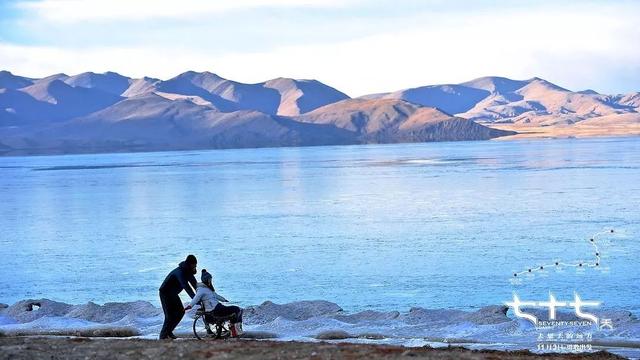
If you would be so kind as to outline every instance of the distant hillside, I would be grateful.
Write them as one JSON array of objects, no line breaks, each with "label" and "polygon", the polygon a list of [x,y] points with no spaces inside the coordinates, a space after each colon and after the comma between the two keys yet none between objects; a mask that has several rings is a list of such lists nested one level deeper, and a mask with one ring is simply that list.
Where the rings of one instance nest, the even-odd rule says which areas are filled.
[{"label": "distant hillside", "polygon": [[402,100],[388,99],[349,99],[322,107],[297,118],[301,121],[316,124],[328,124],[350,131],[360,142],[367,143],[422,142],[430,141],[485,140],[510,134],[497,130],[488,128],[472,121],[452,116],[436,108],[422,106]]},{"label": "distant hillside", "polygon": [[281,78],[250,84],[229,80],[213,73],[188,71],[167,80],[145,77],[135,79],[112,72],[99,74],[90,72],[75,75],[57,74],[42,78],[20,76],[0,70],[0,152],[6,154],[58,153],[281,146],[291,146],[471,140],[486,140],[498,137],[559,136],[640,133],[640,93],[604,95],[592,90],[573,92],[542,79],[514,80],[501,77],[485,77],[458,84],[431,85],[350,99],[346,94],[318,81]]},{"label": "distant hillside", "polygon": [[[444,85],[433,85],[374,95],[378,98],[407,100],[419,104],[438,108],[460,117],[483,123],[496,123],[527,124],[547,126],[573,124],[588,119],[604,116],[613,116],[639,112],[640,97],[636,93],[625,95],[602,95],[592,90],[573,92],[539,78],[534,78],[527,80],[513,80],[501,77],[482,77],[465,83]],[[629,117],[621,116],[621,121]]]}]

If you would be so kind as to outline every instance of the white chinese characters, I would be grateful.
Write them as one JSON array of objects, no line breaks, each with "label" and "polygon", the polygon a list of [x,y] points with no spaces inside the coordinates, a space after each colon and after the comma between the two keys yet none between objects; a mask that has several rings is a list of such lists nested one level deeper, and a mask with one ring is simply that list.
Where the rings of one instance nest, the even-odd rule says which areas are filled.
[{"label": "white chinese characters", "polygon": [[574,297],[573,301],[558,301],[552,293],[549,293],[549,301],[522,301],[515,292],[513,295],[513,301],[504,303],[512,309],[517,317],[525,319],[531,322],[534,326],[538,326],[540,320],[533,314],[524,312],[522,308],[548,308],[548,320],[556,320],[557,314],[557,309],[565,307],[573,308],[575,315],[579,318],[590,322],[597,325],[599,321],[598,317],[593,314],[589,313],[584,310],[585,307],[597,307],[602,303],[598,301],[583,301],[578,294],[574,292]]}]

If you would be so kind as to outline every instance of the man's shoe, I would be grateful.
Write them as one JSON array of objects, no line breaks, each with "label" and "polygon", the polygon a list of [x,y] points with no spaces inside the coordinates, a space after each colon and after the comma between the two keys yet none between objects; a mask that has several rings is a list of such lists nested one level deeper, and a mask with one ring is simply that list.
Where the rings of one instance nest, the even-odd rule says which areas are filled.
[{"label": "man's shoe", "polygon": [[169,333],[168,336],[170,339],[177,339],[177,335],[176,337],[173,333]]}]

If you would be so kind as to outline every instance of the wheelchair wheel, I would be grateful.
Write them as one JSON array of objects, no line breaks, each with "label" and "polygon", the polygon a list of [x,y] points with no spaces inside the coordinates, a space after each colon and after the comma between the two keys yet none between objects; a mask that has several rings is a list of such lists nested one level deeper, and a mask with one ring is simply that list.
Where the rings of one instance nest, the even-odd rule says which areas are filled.
[{"label": "wheelchair wheel", "polygon": [[231,335],[230,326],[231,326],[229,321],[224,321],[224,322],[217,324],[216,325],[217,334],[217,338],[221,339],[225,339],[230,337]]},{"label": "wheelchair wheel", "polygon": [[200,340],[209,339],[216,339],[219,335],[220,329],[213,324],[207,322],[204,315],[200,314],[195,316],[193,324],[193,331],[196,338]]}]

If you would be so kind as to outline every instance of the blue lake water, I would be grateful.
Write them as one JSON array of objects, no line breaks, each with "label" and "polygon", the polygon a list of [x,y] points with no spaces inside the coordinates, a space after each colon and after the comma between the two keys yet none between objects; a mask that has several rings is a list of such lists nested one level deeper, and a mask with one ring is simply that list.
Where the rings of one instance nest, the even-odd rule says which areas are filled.
[{"label": "blue lake water", "polygon": [[[406,310],[412,306],[465,309],[508,301],[515,289],[522,298],[544,299],[550,290],[567,299],[577,290],[584,298],[602,300],[606,305],[637,311],[640,307],[640,242],[640,138],[609,138],[605,139],[503,141],[143,153],[0,158],[0,302],[11,303],[21,299],[45,297],[71,303],[148,300],[158,304],[157,290],[164,276],[190,252],[199,258],[199,266],[212,272],[219,292],[242,305],[312,299],[330,300],[349,310]],[[510,282],[513,272],[553,261],[592,261],[594,252],[588,240],[592,233],[613,228],[615,233],[601,240],[602,268],[551,270],[516,284]]]}]

